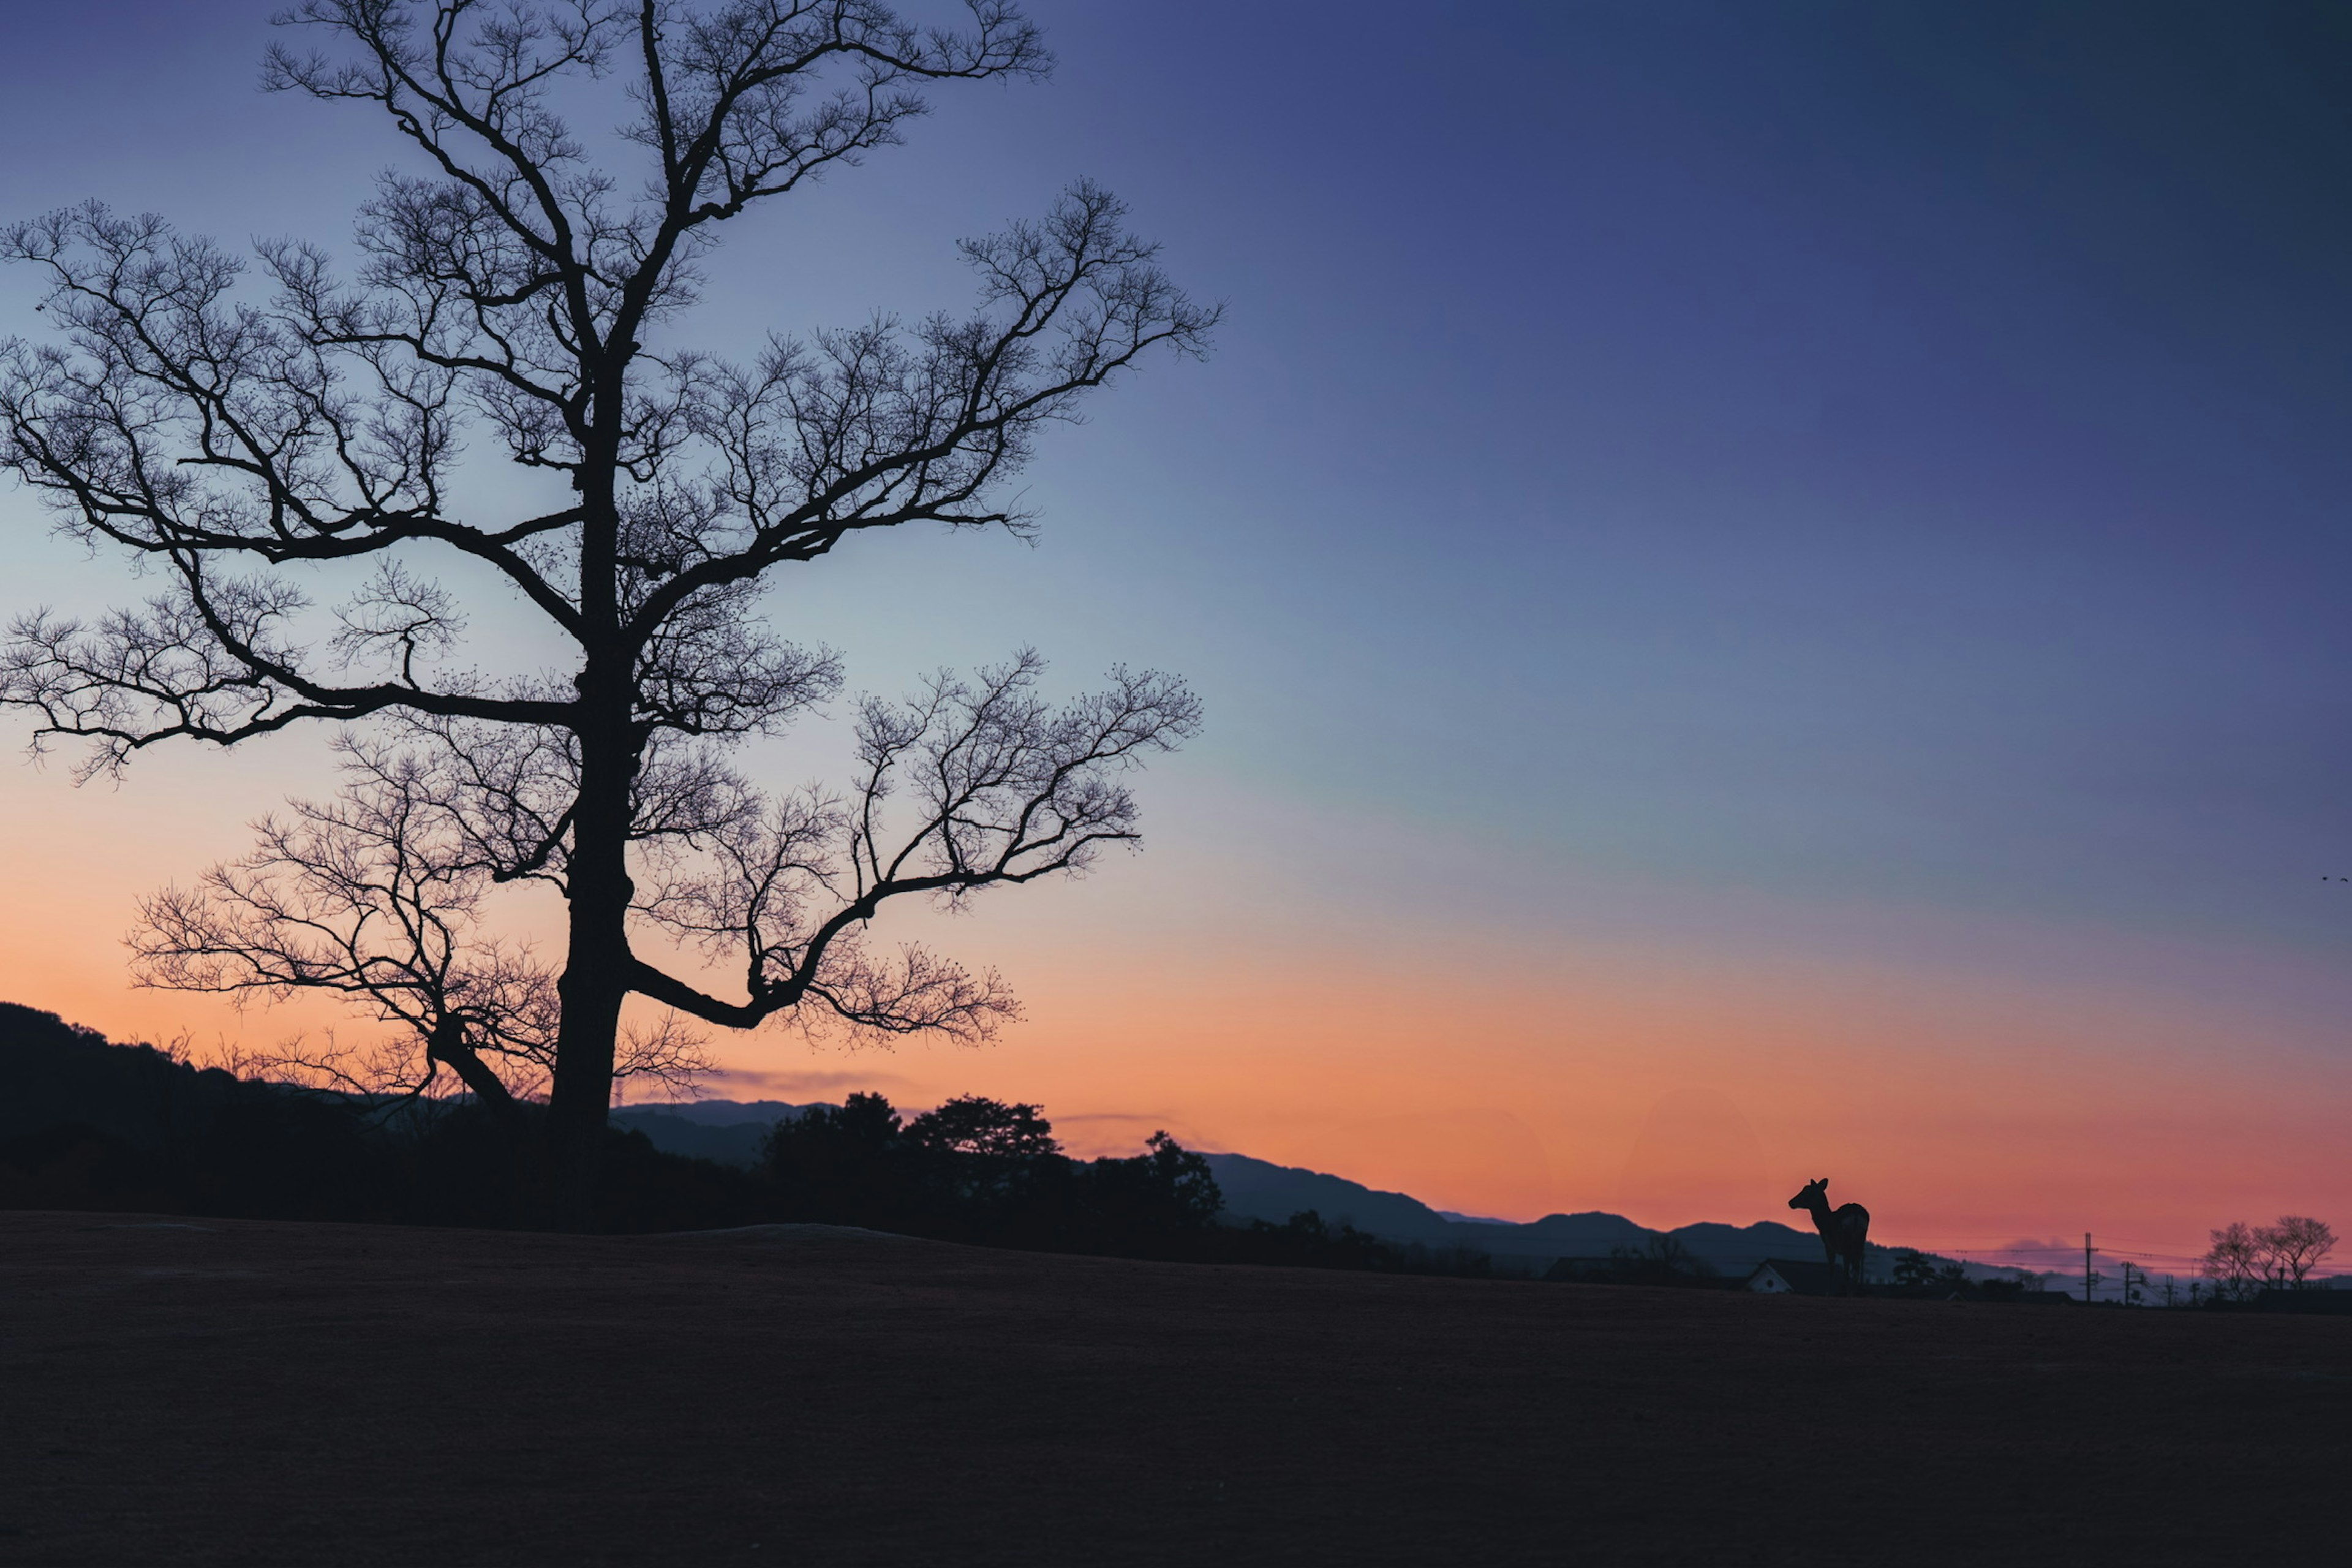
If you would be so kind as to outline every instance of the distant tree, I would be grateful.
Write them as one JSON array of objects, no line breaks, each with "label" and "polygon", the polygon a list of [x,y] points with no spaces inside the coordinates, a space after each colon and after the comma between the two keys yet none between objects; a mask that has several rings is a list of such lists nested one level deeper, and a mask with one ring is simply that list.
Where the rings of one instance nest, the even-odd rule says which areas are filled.
[{"label": "distant tree", "polygon": [[2210,1232],[2211,1244],[2200,1267],[2216,1300],[2235,1300],[2250,1299],[2259,1287],[2263,1274],[2261,1248],[2249,1226],[2240,1221]]},{"label": "distant tree", "polygon": [[2213,1296],[2220,1300],[2248,1300],[2262,1287],[2301,1289],[2336,1245],[2337,1238],[2329,1226],[2310,1216],[2284,1215],[2273,1226],[2251,1226],[2240,1222],[2211,1232],[2212,1245],[2201,1264],[2201,1272],[2211,1284]]},{"label": "distant tree", "polygon": [[1916,1249],[1906,1249],[1897,1255],[1892,1269],[1893,1281],[1899,1289],[1913,1289],[1922,1288],[1933,1280],[1936,1272],[1933,1261]]},{"label": "distant tree", "polygon": [[784,1136],[787,1131],[804,1138],[812,1136],[848,1147],[877,1151],[897,1145],[900,1133],[900,1118],[887,1098],[875,1092],[849,1094],[839,1108],[819,1105],[807,1108],[797,1117],[779,1122],[771,1138]]},{"label": "distant tree", "polygon": [[759,1170],[783,1202],[787,1218],[888,1226],[904,1224],[916,1194],[898,1155],[902,1147],[900,1117],[886,1098],[876,1093],[851,1094],[839,1108],[813,1105],[795,1117],[778,1121],[763,1143]]},{"label": "distant tree", "polygon": [[836,1109],[817,1106],[771,1129],[758,1170],[784,1218],[857,1224],[953,1238],[1062,1249],[1185,1256],[1223,1208],[1223,1197],[1208,1163],[1161,1131],[1136,1156],[1076,1162],[1063,1154],[1038,1107],[962,1095],[907,1121],[879,1095],[859,1093]]},{"label": "distant tree", "polygon": [[910,1154],[919,1161],[929,1180],[947,1186],[961,1203],[982,1201],[1003,1204],[1026,1195],[1031,1188],[1066,1175],[1067,1165],[1048,1122],[1033,1104],[1008,1104],[978,1095],[954,1098],[908,1123],[901,1137]]},{"label": "distant tree", "polygon": [[2252,1233],[2253,1243],[2261,1258],[2264,1277],[2273,1283],[2289,1288],[2304,1288],[2309,1276],[2335,1247],[2337,1238],[2330,1226],[2316,1219],[2306,1216],[2284,1215],[2273,1226],[2257,1227]]},{"label": "distant tree", "polygon": [[[88,742],[87,777],[173,739],[229,746],[310,720],[362,727],[353,805],[418,830],[410,853],[448,879],[551,883],[567,905],[564,948],[527,1024],[492,1016],[497,973],[453,966],[446,995],[353,982],[373,960],[344,925],[322,934],[331,975],[281,964],[284,924],[229,875],[220,910],[168,896],[148,952],[155,983],[326,987],[419,1031],[425,1065],[546,1073],[556,1218],[585,1226],[632,994],[720,1028],[825,1019],[879,1038],[923,1030],[979,1038],[1014,1011],[1003,984],[914,948],[877,952],[863,937],[880,908],[1082,872],[1107,846],[1138,843],[1137,809],[1119,775],[1196,732],[1199,704],[1176,679],[1116,670],[1105,689],[1057,709],[1042,699],[1035,655],[856,709],[857,775],[845,790],[762,791],[728,760],[837,692],[839,658],[780,637],[763,618],[768,584],[870,532],[920,524],[1032,531],[1009,488],[1045,430],[1147,353],[1200,354],[1217,316],[1171,286],[1111,195],[1081,182],[1043,218],[961,246],[979,280],[979,309],[766,342],[736,363],[695,350],[677,331],[725,225],[900,139],[930,83],[1041,76],[1050,58],[1013,0],[968,0],[964,30],[920,27],[876,0],[299,0],[278,19],[329,46],[269,51],[268,88],[381,109],[412,156],[361,206],[350,276],[320,247],[286,239],[259,246],[260,296],[244,292],[247,263],[152,218],[79,206],[0,231],[0,253],[42,274],[63,345],[0,344],[0,464],[44,497],[72,536],[125,552],[160,584],[145,604],[86,621],[40,609],[19,618],[0,662],[0,699],[34,713],[37,738]],[[470,621],[527,617],[557,651],[497,672],[468,657],[457,582],[493,582]],[[208,967],[203,935],[250,927],[266,949],[248,976]],[[726,962],[732,994],[656,963],[647,934]],[[516,484],[495,496],[468,491],[461,455],[505,458]],[[601,143],[564,118],[602,90],[620,120]]]},{"label": "distant tree", "polygon": [[1186,1149],[1162,1129],[1147,1140],[1145,1154],[1125,1163],[1138,1169],[1160,1204],[1183,1226],[1197,1227],[1213,1224],[1223,1207],[1222,1193],[1207,1159]]},{"label": "distant tree", "polygon": [[1162,1131],[1153,1133],[1141,1155],[1096,1159],[1078,1173],[1080,1226],[1111,1244],[1147,1244],[1195,1237],[1213,1226],[1224,1202],[1209,1163]]},{"label": "distant tree", "polygon": [[936,1152],[987,1160],[1018,1163],[1045,1158],[1061,1152],[1049,1122],[1034,1104],[1008,1104],[981,1096],[961,1096],[949,1100],[935,1110],[919,1115],[906,1126],[904,1136],[913,1145]]}]

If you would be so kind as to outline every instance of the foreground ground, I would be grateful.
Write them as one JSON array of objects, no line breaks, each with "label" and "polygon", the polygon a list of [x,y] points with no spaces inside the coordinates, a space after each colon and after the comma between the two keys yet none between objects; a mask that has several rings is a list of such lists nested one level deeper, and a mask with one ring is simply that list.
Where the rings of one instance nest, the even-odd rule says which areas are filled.
[{"label": "foreground ground", "polygon": [[0,1221],[0,1563],[687,1563],[1953,1562],[1996,1560],[2247,1562],[2339,1550],[2334,1504],[2352,1447],[2352,1321],[1823,1300],[1066,1258],[790,1229],[690,1237],[582,1237],[13,1212]]}]

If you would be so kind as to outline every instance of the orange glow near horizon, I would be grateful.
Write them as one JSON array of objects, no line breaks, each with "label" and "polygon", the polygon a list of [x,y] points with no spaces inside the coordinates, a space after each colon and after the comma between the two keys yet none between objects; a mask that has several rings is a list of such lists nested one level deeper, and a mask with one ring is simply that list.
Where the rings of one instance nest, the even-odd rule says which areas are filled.
[{"label": "orange glow near horizon", "polygon": [[[1278,912],[1254,928],[1216,929],[1183,915],[1179,876],[1143,876],[1143,863],[1024,906],[1008,899],[948,931],[950,948],[1003,966],[1022,988],[1030,1015],[991,1047],[850,1050],[774,1031],[721,1040],[720,1096],[810,1100],[871,1087],[912,1108],[965,1091],[1040,1102],[1074,1153],[1125,1152],[1158,1127],[1192,1145],[1326,1171],[1457,1211],[1511,1219],[1601,1208],[1652,1225],[1793,1220],[1785,1201],[1802,1181],[1828,1173],[1833,1197],[1868,1204],[1879,1239],[1955,1250],[2093,1229],[2177,1249],[2199,1247],[2208,1227],[2293,1211],[2352,1221],[2352,1178],[2330,1157],[2352,1082],[2307,1040],[2242,1041],[2231,1017],[2155,1000],[1854,961],[1785,963],[1652,941],[1593,947],[1488,937],[1391,952],[1351,939],[1287,935]],[[216,809],[259,781],[238,767],[204,775],[163,813],[147,809],[159,783],[81,790],[19,773],[6,790],[21,805],[3,840],[16,892],[0,920],[0,994],[126,1038],[268,1039],[350,1021],[312,1005],[237,1014],[215,999],[130,989],[118,942],[138,893],[238,846],[237,812]]]}]

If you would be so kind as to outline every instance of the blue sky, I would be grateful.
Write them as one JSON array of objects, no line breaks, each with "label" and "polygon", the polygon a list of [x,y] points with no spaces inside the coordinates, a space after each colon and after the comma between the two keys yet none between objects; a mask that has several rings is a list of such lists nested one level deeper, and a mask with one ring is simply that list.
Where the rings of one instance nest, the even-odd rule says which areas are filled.
[{"label": "blue sky", "polygon": [[[951,240],[1041,208],[1080,174],[1121,192],[1181,280],[1231,308],[1210,363],[1151,366],[1048,444],[1029,481],[1044,540],[884,540],[779,593],[780,617],[848,651],[853,679],[883,686],[1034,641],[1076,679],[1116,658],[1188,671],[1211,704],[1208,736],[1150,785],[1168,884],[1105,896],[1124,910],[1160,896],[1272,907],[1291,928],[1382,925],[1402,951],[1433,921],[1570,946],[1605,935],[1615,910],[1656,945],[1781,931],[1792,956],[1868,965],[1890,942],[2002,984],[2073,970],[2093,987],[2293,995],[2297,1039],[2330,1053],[2352,898],[2347,826],[2347,503],[2352,487],[2352,14],[2319,5],[1738,4],[1036,4],[1061,64],[1052,83],[949,92],[898,148],[734,236],[692,332],[709,344],[963,300]],[[257,5],[97,2],[0,20],[0,212],[99,196],[222,235],[345,232],[361,181],[393,151],[365,116],[253,93]],[[111,580],[37,535],[17,495],[0,553],[68,601]],[[26,322],[22,282],[0,279],[12,328]],[[1296,823],[1351,824],[1307,845]]]}]

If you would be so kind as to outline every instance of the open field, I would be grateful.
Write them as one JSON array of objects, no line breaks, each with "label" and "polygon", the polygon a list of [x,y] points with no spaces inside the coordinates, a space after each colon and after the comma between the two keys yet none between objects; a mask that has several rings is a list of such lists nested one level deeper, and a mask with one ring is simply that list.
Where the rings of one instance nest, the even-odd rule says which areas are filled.
[{"label": "open field", "polygon": [[1990,1561],[2028,1545],[2047,1560],[2242,1562],[2330,1548],[2352,1433],[2352,1321],[1787,1299],[1053,1258],[824,1232],[599,1238],[68,1214],[0,1213],[0,1561],[15,1563],[791,1563],[1705,1562]]}]

